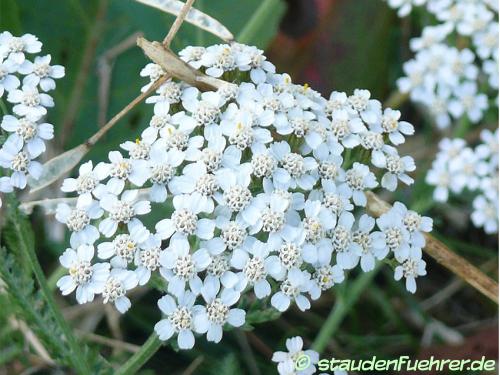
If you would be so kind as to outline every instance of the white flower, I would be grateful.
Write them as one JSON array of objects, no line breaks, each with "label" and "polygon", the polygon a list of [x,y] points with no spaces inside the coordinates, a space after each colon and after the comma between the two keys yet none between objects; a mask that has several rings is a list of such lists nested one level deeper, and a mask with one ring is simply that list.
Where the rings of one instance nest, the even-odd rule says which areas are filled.
[{"label": "white flower", "polygon": [[213,220],[205,218],[199,219],[198,216],[203,210],[202,204],[201,195],[176,195],[173,199],[174,211],[170,218],[164,219],[158,222],[155,227],[159,235],[163,239],[169,239],[174,233],[178,233],[184,236],[195,235],[202,239],[208,240],[214,237],[215,224]]},{"label": "white flower", "polygon": [[94,295],[102,292],[109,275],[109,263],[103,263],[91,264],[94,254],[94,247],[90,245],[80,245],[76,250],[69,248],[61,255],[59,259],[62,266],[68,269],[69,275],[63,276],[58,280],[57,284],[63,295],[67,295],[71,293],[76,289],[76,300],[81,304],[93,301]]},{"label": "white flower", "polygon": [[240,164],[240,167],[236,170],[225,168],[218,170],[215,175],[217,183],[223,191],[215,194],[215,198],[219,204],[219,213],[225,208],[229,211],[238,213],[237,217],[245,221],[255,222],[252,218],[256,216],[259,209],[257,200],[253,199],[249,186],[251,181],[251,175],[252,167],[250,163]]},{"label": "white flower", "polygon": [[33,63],[31,61],[25,60],[19,67],[18,72],[26,76],[23,80],[23,84],[31,86],[35,86],[39,85],[42,90],[46,92],[55,89],[56,85],[54,79],[59,79],[65,76],[65,70],[63,66],[59,65],[50,66],[51,56],[47,55],[45,56],[36,56]]},{"label": "white flower", "polygon": [[10,138],[5,142],[0,150],[0,166],[10,169],[14,172],[10,176],[11,185],[20,189],[25,189],[27,182],[27,174],[28,174],[35,179],[39,178],[42,172],[42,166],[39,162],[31,160],[32,156],[27,152],[23,150],[23,141],[19,138]]},{"label": "white flower", "polygon": [[312,173],[317,167],[317,162],[311,157],[304,157],[299,154],[291,152],[290,145],[283,141],[274,143],[271,146],[271,152],[281,166],[275,170],[273,174],[273,180],[282,189],[294,188],[298,187],[304,190],[311,190],[317,180]]},{"label": "white flower", "polygon": [[140,76],[143,77],[147,77],[150,79],[150,83],[149,83],[141,88],[141,92],[144,92],[148,90],[152,85],[154,83],[162,76],[166,73],[165,72],[161,66],[157,64],[153,63],[148,63],[140,72]]},{"label": "white flower", "polygon": [[121,193],[125,186],[125,182],[128,180],[138,187],[143,186],[146,181],[149,177],[149,168],[147,168],[147,160],[139,160],[125,159],[119,151],[111,151],[108,155],[111,164],[106,164],[104,174],[111,177],[108,181],[106,185],[107,192],[117,195]]},{"label": "white flower", "polygon": [[394,253],[396,259],[400,262],[402,262],[410,257],[410,235],[403,222],[403,216],[394,208],[382,215],[376,220],[377,225],[384,235],[386,244],[390,251]]},{"label": "white flower", "polygon": [[87,195],[81,195],[77,200],[76,207],[72,208],[65,203],[58,204],[55,217],[60,222],[65,224],[72,233],[71,234],[70,242],[72,247],[75,248],[82,244],[93,244],[99,237],[99,232],[95,226],[89,223],[90,221],[100,218],[104,211],[99,207],[99,202],[93,200],[91,196]]},{"label": "white flower", "polygon": [[499,142],[499,131],[497,128],[494,133],[487,129],[483,129],[480,134],[480,138],[483,143],[477,146],[475,152],[480,159],[484,159],[491,158],[493,164],[498,164]]},{"label": "white flower", "polygon": [[451,184],[451,178],[448,167],[448,160],[437,159],[433,162],[432,167],[428,172],[426,176],[426,182],[430,185],[436,186],[436,187],[433,193],[433,199],[439,202],[446,202],[449,197],[449,190],[454,189],[458,191],[458,187]]},{"label": "white flower", "polygon": [[373,231],[375,224],[375,219],[363,213],[358,222],[358,229],[352,233],[352,240],[359,245],[357,255],[360,256],[360,264],[363,271],[368,272],[374,269],[375,265],[375,259],[381,260],[387,256],[389,249],[386,245],[384,233],[377,231]]},{"label": "white flower", "polygon": [[135,257],[134,262],[137,266],[135,271],[140,285],[145,285],[149,281],[152,272],[160,268],[160,256],[162,251],[161,246],[161,238],[156,234],[154,235],[150,235],[146,241],[140,245],[140,251],[135,251]]},{"label": "white flower", "polygon": [[186,159],[191,160],[198,161],[204,164],[209,172],[214,172],[220,168],[234,168],[239,166],[242,154],[242,151],[233,145],[226,147],[226,140],[222,135],[219,126],[206,126],[204,130],[204,138],[208,141],[206,146],[201,150],[192,148],[191,152],[186,151]]},{"label": "white flower", "polygon": [[329,99],[325,104],[325,110],[326,114],[332,116],[333,112],[341,110],[346,110],[350,108],[350,107],[346,93],[342,92],[332,91],[330,95]]},{"label": "white flower", "polygon": [[194,46],[188,46],[179,52],[179,55],[182,60],[190,64],[193,68],[198,69],[202,66],[201,58],[205,52],[205,48],[204,47]]},{"label": "white flower", "polygon": [[150,198],[152,202],[164,202],[167,197],[167,185],[171,180],[175,173],[176,169],[184,160],[184,153],[174,148],[167,151],[158,144],[155,144],[151,150],[148,164],[150,169],[150,181],[153,183],[150,191]]},{"label": "white flower", "polygon": [[101,221],[99,225],[99,231],[107,237],[111,237],[116,231],[121,223],[130,225],[135,222],[139,222],[139,220],[134,216],[148,214],[151,210],[150,202],[145,200],[137,201],[138,191],[136,190],[127,190],[122,194],[120,199],[116,196],[112,194],[107,194],[102,197],[100,201],[100,205],[104,210],[108,212],[108,217]]},{"label": "white flower", "polygon": [[450,113],[456,118],[460,117],[465,113],[472,122],[476,123],[483,117],[483,113],[488,107],[487,96],[482,93],[478,93],[476,83],[468,82],[457,87],[455,94],[457,99],[450,101],[449,108]]},{"label": "white flower", "polygon": [[13,108],[14,113],[20,116],[25,116],[34,121],[39,119],[47,113],[46,107],[54,107],[54,102],[52,97],[44,93],[39,93],[38,89],[34,86],[23,84],[22,89],[15,89],[10,91],[7,97],[8,102],[15,104]]},{"label": "white flower", "polygon": [[[255,223],[253,224],[247,221],[247,224],[251,225],[248,232],[253,235],[259,232],[269,233],[267,243],[271,248],[275,248],[280,244],[282,240],[291,240],[294,236],[295,228],[300,222],[300,218],[297,213],[292,211],[287,214],[287,211],[290,207],[290,200],[279,194],[279,191],[271,193],[263,193],[255,198],[255,205],[258,209],[252,211],[250,216],[242,218],[246,221],[248,218]],[[287,224],[287,218],[290,222]],[[293,219],[293,224],[290,219]]]},{"label": "white flower", "polygon": [[158,301],[158,305],[161,311],[165,314],[165,318],[159,321],[154,328],[160,340],[164,341],[169,340],[175,334],[177,334],[177,343],[180,349],[189,349],[193,348],[195,340],[193,333],[193,318],[200,310],[201,306],[194,305],[196,297],[192,292],[186,292],[177,297],[177,304],[173,297],[169,295],[165,295]]},{"label": "white flower", "polygon": [[302,226],[304,230],[305,237],[305,241],[315,244],[324,239],[325,232],[334,228],[336,223],[336,218],[330,210],[322,205],[320,201],[316,200],[308,200],[304,203],[304,218],[302,221]]},{"label": "white flower", "polygon": [[161,266],[160,271],[161,275],[168,281],[168,292],[176,296],[180,296],[185,290],[187,282],[191,290],[195,295],[199,295],[202,285],[202,281],[198,275],[198,273],[206,269],[211,262],[211,257],[206,249],[200,249],[191,254],[190,251],[190,245],[187,239],[182,237],[173,237],[170,241],[169,247],[160,254],[160,262]]},{"label": "white flower", "polygon": [[352,213],[348,212],[343,212],[338,219],[336,226],[328,234],[331,239],[333,251],[337,254],[336,256],[337,264],[344,269],[353,269],[358,263],[359,259],[359,255],[362,251],[361,246],[353,240],[352,229],[355,219]]},{"label": "white flower", "polygon": [[220,127],[223,135],[227,136],[230,144],[233,144],[241,150],[251,147],[254,149],[256,144],[262,145],[272,141],[271,132],[267,129],[262,128],[259,126],[269,126],[272,119],[270,116],[263,118],[258,117],[249,110],[245,109],[238,109],[235,103],[230,103],[220,122]]},{"label": "white flower", "polygon": [[[303,350],[303,341],[301,337],[297,336],[286,340],[286,347],[288,352],[277,351],[273,354],[272,361],[278,363],[277,369],[280,375],[313,375],[316,371],[316,367],[314,366],[319,360],[319,354],[312,350]],[[310,363],[308,367],[300,371],[296,371],[296,361],[305,356],[309,357]]]},{"label": "white flower", "polygon": [[218,343],[222,339],[223,327],[226,323],[234,327],[241,327],[245,322],[245,311],[238,308],[230,308],[240,299],[240,293],[232,289],[227,289],[219,290],[219,285],[209,282],[205,282],[201,290],[201,293],[206,304],[194,318],[194,326],[197,333],[207,334],[207,341]]},{"label": "white flower", "polygon": [[489,234],[493,234],[498,232],[498,209],[499,211],[498,199],[491,201],[485,197],[480,195],[474,199],[473,204],[474,211],[471,215],[472,223],[477,227],[484,227],[484,231]]},{"label": "white flower", "polygon": [[[207,250],[212,260],[206,270],[205,282],[209,282],[218,285],[222,284],[226,288],[233,288],[239,280],[235,272],[231,271],[230,260],[230,252],[224,250],[237,248],[237,243],[231,243],[230,241],[235,240],[240,242],[239,235],[236,228],[236,223],[230,223],[222,230],[221,237],[216,237],[210,240],[201,243],[201,247]],[[235,231],[231,231],[231,229],[235,229]],[[230,236],[234,234],[234,238]],[[243,243],[244,238],[241,242]]]},{"label": "white flower", "polygon": [[407,173],[415,170],[416,168],[413,158],[409,156],[400,157],[395,149],[391,149],[395,151],[390,151],[386,154],[381,154],[380,157],[375,160],[375,165],[380,168],[386,169],[387,171],[383,176],[381,182],[382,187],[383,187],[390,191],[395,191],[397,187],[397,181],[398,179],[407,185],[411,185],[414,181]]},{"label": "white flower", "polygon": [[200,211],[211,213],[213,211],[214,207],[213,197],[219,188],[216,176],[208,172],[205,164],[201,162],[194,162],[184,167],[182,176],[175,176],[169,184],[169,188],[174,195],[188,194],[196,198],[200,205]]},{"label": "white flower", "polygon": [[128,152],[130,160],[148,160],[150,156],[151,147],[152,143],[149,139],[142,139],[136,138],[135,142],[129,141],[123,142],[125,143],[120,144],[120,147]]},{"label": "white flower", "polygon": [[355,205],[364,207],[366,204],[366,197],[364,193],[364,189],[371,189],[379,185],[374,174],[370,171],[369,167],[361,163],[355,162],[351,169],[347,170],[342,178],[343,183],[338,188],[339,193],[352,198]]},{"label": "white flower", "polygon": [[20,83],[19,79],[13,74],[17,72],[17,66],[14,62],[10,60],[3,61],[0,55],[0,97],[2,97],[5,91],[9,92],[19,87]]},{"label": "white flower", "polygon": [[286,279],[280,283],[280,290],[271,297],[271,305],[281,312],[287,311],[292,301],[296,302],[297,307],[302,311],[308,310],[310,307],[310,302],[304,294],[309,293],[311,286],[310,274],[306,271],[302,271],[296,268],[289,270]]},{"label": "white flower", "polygon": [[453,30],[453,25],[450,23],[445,23],[434,26],[425,26],[422,31],[422,35],[420,37],[412,38],[410,41],[410,47],[413,51],[417,51],[425,49],[430,47],[435,44],[442,42]]},{"label": "white flower", "polygon": [[331,260],[331,248],[328,255],[323,253],[322,251],[318,257],[318,252],[312,244],[314,252],[312,256],[308,254],[309,252],[305,249],[303,245],[305,237],[303,231],[297,231],[297,235],[296,238],[290,241],[284,241],[276,250],[277,254],[269,256],[267,260],[269,274],[275,279],[279,281],[284,279],[288,271],[294,268],[300,268],[305,260],[306,261],[312,264],[311,258],[317,261],[318,258]]},{"label": "white flower", "polygon": [[129,224],[129,233],[123,233],[119,234],[110,242],[102,242],[97,246],[98,252],[98,257],[102,259],[107,259],[111,258],[111,264],[116,267],[124,268],[135,259],[137,253],[141,245],[150,238],[150,233],[141,222],[134,221]]},{"label": "white flower", "polygon": [[113,303],[120,313],[124,313],[132,306],[129,298],[125,296],[127,291],[136,287],[138,283],[135,272],[122,269],[111,269],[110,275],[106,281],[102,293],[103,299],[103,303]]},{"label": "white flower", "polygon": [[332,120],[330,126],[333,134],[341,144],[347,148],[354,148],[360,144],[360,138],[358,134],[366,130],[366,128],[362,121],[358,116],[357,113],[354,115],[349,113],[345,110],[339,110],[332,113]]},{"label": "white flower", "polygon": [[376,124],[378,125],[372,127],[372,130],[376,131],[380,131],[382,133],[388,134],[390,140],[394,145],[398,145],[403,144],[405,140],[404,135],[410,135],[414,134],[414,130],[413,126],[409,123],[405,121],[399,121],[401,115],[400,111],[389,109],[391,108],[386,108],[382,116],[381,124]]},{"label": "white flower", "polygon": [[403,219],[403,224],[405,228],[410,234],[410,238],[412,246],[422,248],[425,246],[425,240],[424,233],[428,233],[432,231],[433,223],[431,218],[419,215],[417,212],[407,209],[405,205],[400,202],[395,202],[392,209],[400,214]]},{"label": "white flower", "polygon": [[18,138],[26,145],[26,150],[28,151],[32,158],[36,158],[46,150],[46,147],[44,141],[52,139],[54,135],[53,125],[46,123],[37,123],[26,117],[17,118],[17,117],[10,115],[6,115],[2,118],[1,128],[12,133],[9,137]]},{"label": "white flower", "polygon": [[317,300],[320,296],[322,292],[327,290],[331,288],[334,284],[338,284],[344,281],[345,278],[344,271],[339,265],[330,265],[331,257],[330,258],[318,261],[316,264],[314,264],[315,271],[311,279],[309,294],[310,294],[312,300]]},{"label": "white flower", "polygon": [[[185,121],[182,119],[192,119],[183,113],[181,113],[181,119],[175,120],[174,117],[180,113],[178,113],[172,117],[172,121],[181,122],[181,124],[178,129],[173,125],[167,124],[159,130],[160,138],[155,144],[164,145],[165,149],[169,150],[172,149],[176,149],[180,151],[184,151],[186,160],[193,161],[198,159],[200,154],[200,148],[203,146],[204,140],[203,136],[190,136],[196,125],[193,120],[194,126],[189,121]],[[188,127],[182,126],[187,123],[190,123]]]},{"label": "white flower", "polygon": [[275,66],[267,60],[266,62],[266,58],[263,54],[262,55],[263,51],[254,47],[246,48],[245,51],[249,56],[250,60],[250,66],[251,68],[250,73],[250,77],[252,81],[256,84],[262,83],[265,81],[267,73],[275,73]]},{"label": "white flower", "polygon": [[350,201],[349,197],[350,198],[352,194],[348,189],[344,189],[344,191],[339,191],[336,185],[333,181],[325,180],[322,183],[323,192],[316,190],[310,193],[310,199],[316,194],[318,194],[318,199],[321,199],[323,206],[330,210],[337,218],[341,213],[345,211],[351,211],[354,207]]},{"label": "white flower", "polygon": [[193,87],[189,87],[183,91],[181,99],[183,107],[191,113],[191,117],[195,120],[197,124],[207,126],[214,123],[219,119],[220,113],[220,108],[224,102],[218,93],[209,91],[200,94],[199,90]]},{"label": "white flower", "polygon": [[466,187],[470,190],[476,190],[480,184],[480,178],[488,173],[488,164],[485,162],[480,160],[471,148],[464,148],[460,153],[449,161],[449,169],[451,176],[451,184],[457,187],[457,190],[461,190]]},{"label": "white flower", "polygon": [[421,249],[417,248],[411,248],[409,254],[408,258],[402,262],[402,264],[396,267],[394,276],[395,280],[400,280],[403,276],[406,280],[406,289],[411,293],[415,293],[416,289],[416,282],[415,280],[417,277],[426,275],[426,262],[421,259],[422,255]]},{"label": "white flower", "polygon": [[[423,64],[421,64],[418,60],[410,60],[403,64],[403,70],[406,76],[400,78],[396,81],[399,90],[404,93],[410,93],[412,100],[415,100],[419,98],[423,97],[422,92],[425,92],[427,87],[423,87],[424,82],[425,80],[426,86],[429,86],[427,77],[425,75],[426,66]],[[417,59],[418,59],[419,55],[417,53]]]},{"label": "white flower", "polygon": [[141,134],[142,139],[147,141],[149,144],[153,144],[157,139],[161,130],[165,128],[170,129],[171,134],[176,129],[173,123],[174,119],[165,108],[160,106],[154,109],[154,114],[151,119],[148,126]]},{"label": "white flower", "polygon": [[9,31],[5,31],[0,34],[0,57],[7,58],[17,64],[21,64],[25,61],[25,57],[24,52],[32,54],[37,53],[41,51],[42,44],[37,37],[31,34],[25,34],[20,37],[15,37]]},{"label": "white flower", "polygon": [[224,71],[228,71],[233,70],[236,66],[236,59],[231,47],[227,45],[214,45],[206,48],[200,60],[202,66],[206,67],[205,74],[215,77],[221,77]]},{"label": "white flower", "polygon": [[248,285],[253,287],[254,292],[257,298],[261,299],[267,296],[271,293],[271,287],[266,278],[270,270],[270,262],[269,257],[270,249],[264,242],[254,239],[253,243],[249,243],[245,246],[234,250],[230,262],[231,266],[241,271],[238,276],[240,280],[235,288],[238,291],[242,292]]},{"label": "white flower", "polygon": [[350,105],[354,110],[358,112],[362,119],[365,123],[371,126],[379,122],[382,115],[381,110],[381,103],[374,99],[370,99],[371,93],[367,90],[355,89],[353,95],[349,96],[348,100]]},{"label": "white flower", "polygon": [[61,189],[64,192],[75,192],[79,195],[87,195],[92,196],[92,194],[98,199],[103,191],[104,185],[99,183],[108,176],[108,168],[105,163],[98,163],[94,169],[93,166],[92,161],[88,161],[80,166],[78,172],[78,178],[66,178],[63,182]]},{"label": "white flower", "polygon": [[318,160],[318,167],[317,171],[319,176],[322,180],[335,180],[339,175],[343,171],[341,167],[343,162],[343,159],[341,155],[344,149],[338,142],[333,139],[329,139],[325,142],[321,143],[313,152],[314,157]]},{"label": "white flower", "polygon": [[181,98],[183,94],[180,84],[170,80],[161,85],[156,92],[158,95],[151,96],[146,99],[146,103],[154,103],[155,112],[160,111],[164,112],[164,113],[169,111],[170,105],[180,102]]}]

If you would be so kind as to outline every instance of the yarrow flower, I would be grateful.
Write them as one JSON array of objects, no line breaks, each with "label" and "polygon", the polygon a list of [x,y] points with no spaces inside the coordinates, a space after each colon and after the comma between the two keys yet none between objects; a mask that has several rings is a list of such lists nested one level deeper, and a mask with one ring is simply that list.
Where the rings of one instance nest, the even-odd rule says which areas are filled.
[{"label": "yarrow flower", "polygon": [[[450,127],[453,120],[459,120],[465,117],[472,123],[477,123],[482,119],[496,96],[496,106],[498,106],[498,5],[488,1],[438,0],[387,0],[389,6],[398,9],[398,16],[403,17],[409,14],[413,6],[425,6],[426,10],[436,18],[438,23],[434,25],[426,25],[422,31],[422,35],[410,40],[410,47],[415,53],[414,58],[406,62],[403,66],[405,76],[396,81],[400,92],[409,94],[412,100],[425,106],[438,127],[442,129]],[[461,39],[468,42],[465,48],[448,44]]]},{"label": "yarrow flower", "polygon": [[[301,337],[297,336],[286,340],[286,344],[287,352],[278,351],[273,354],[272,361],[278,363],[277,369],[280,375],[288,375],[293,374],[310,375],[316,372],[315,364],[319,361],[319,354],[313,350],[303,350],[303,341]],[[303,366],[297,366],[297,361],[306,356],[310,362],[307,367]],[[297,367],[301,370],[297,371]]]},{"label": "yarrow flower", "polygon": [[469,147],[462,138],[451,139],[445,138],[439,144],[439,150],[432,165],[426,176],[426,182],[430,185],[435,187],[433,197],[436,202],[447,202],[451,194],[459,195],[466,191],[474,192],[475,197],[472,202],[473,211],[471,215],[472,222],[476,227],[483,228],[486,233],[493,234],[498,232],[498,209],[499,205],[498,190],[498,174],[499,162],[498,154],[499,134],[497,128],[494,133],[486,129],[481,132],[481,142],[474,148]]},{"label": "yarrow flower", "polygon": [[[76,175],[63,181],[62,191],[79,195],[76,203],[60,205],[56,216],[72,231],[71,246],[87,249],[82,260],[75,255],[61,259],[71,270],[62,287],[65,294],[91,283],[94,294],[101,294],[105,303],[113,303],[119,312],[125,312],[132,303],[125,294],[136,285],[161,284],[165,294],[157,303],[165,317],[154,328],[162,341],[176,336],[179,349],[193,348],[196,335],[206,335],[207,341],[220,342],[224,328],[244,326],[246,319],[246,301],[251,300],[261,308],[267,303],[281,313],[294,306],[303,311],[309,309],[312,301],[347,277],[348,271],[360,265],[362,271],[370,271],[378,260],[393,256],[408,272],[402,274],[413,292],[414,282],[424,271],[416,256],[425,243],[423,233],[430,230],[429,221],[396,204],[391,212],[376,220],[366,214],[366,192],[381,186],[393,192],[399,183],[411,184],[414,162],[409,156],[399,155],[398,148],[414,131],[412,126],[402,120],[400,112],[387,109],[366,90],[355,90],[353,94],[334,92],[328,100],[306,85],[294,85],[288,75],[275,73],[274,67],[256,47],[235,44],[207,47],[189,47],[180,52],[181,58],[193,67],[212,77],[231,77],[231,83],[222,83],[219,89],[202,91],[174,78],[164,83],[146,103],[151,104],[152,120],[137,140],[122,142],[120,151],[110,151],[107,162],[82,164]],[[165,72],[157,65],[150,64],[140,73],[154,82]],[[91,270],[97,266],[108,271],[96,280]],[[71,276],[75,267],[88,276],[74,280]],[[94,296],[87,291],[86,298],[77,297],[78,302],[86,302]],[[408,267],[410,260],[419,263],[417,268]],[[94,245],[99,261],[93,258]],[[7,190],[7,180],[0,180]]]},{"label": "yarrow flower", "polygon": [[[313,350],[309,349],[308,350],[304,349],[304,344],[303,339],[299,336],[288,338],[285,343],[287,351],[277,351],[273,354],[272,361],[277,363],[277,370],[280,375],[311,375],[316,373],[316,366],[319,361],[319,353]],[[347,372],[342,370],[332,370],[334,375],[347,375]]]},{"label": "yarrow flower", "polygon": [[41,52],[42,43],[33,34],[26,34],[19,37],[12,35],[9,31],[0,32],[0,98],[5,97],[7,103],[11,104],[10,112],[1,118],[0,128],[7,132],[7,140],[0,147],[0,173],[1,177],[0,190],[0,207],[2,203],[1,194],[11,192],[14,188],[25,189],[29,178],[39,179],[42,173],[41,164],[36,160],[46,149],[45,141],[53,139],[54,126],[44,120],[48,109],[55,106],[51,96],[44,92],[55,89],[56,85],[54,79],[59,79],[65,76],[64,66],[56,65],[50,65],[51,55],[41,56],[34,56],[34,60],[30,61],[31,55]]}]

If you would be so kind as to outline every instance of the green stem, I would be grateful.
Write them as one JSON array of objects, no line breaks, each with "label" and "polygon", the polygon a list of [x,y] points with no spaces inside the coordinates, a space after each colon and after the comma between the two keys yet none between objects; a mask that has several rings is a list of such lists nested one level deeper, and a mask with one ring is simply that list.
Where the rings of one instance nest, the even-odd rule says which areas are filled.
[{"label": "green stem", "polygon": [[142,345],[140,350],[133,355],[128,361],[124,363],[116,373],[116,375],[128,375],[135,374],[156,352],[161,347],[162,343],[155,331],[149,337],[146,342]]},{"label": "green stem", "polygon": [[247,44],[251,44],[252,40],[259,32],[263,28],[267,21],[270,14],[274,14],[276,10],[280,5],[280,0],[263,0],[260,5],[251,18],[245,25],[236,38],[239,43]]},{"label": "green stem", "polygon": [[33,246],[31,246],[24,241],[23,236],[22,229],[19,224],[18,220],[12,220],[11,224],[15,226],[16,233],[20,235],[20,239],[19,244],[24,256],[36,278],[40,287],[44,299],[56,322],[62,331],[73,354],[71,358],[74,368],[77,373],[86,375],[91,373],[90,368],[81,355],[82,351],[75,338],[68,324],[56,304],[42,269],[38,260]]},{"label": "green stem", "polygon": [[346,315],[357,301],[364,290],[367,287],[378,272],[382,263],[379,262],[373,271],[360,275],[348,288],[349,291],[347,295],[342,294],[338,295],[334,306],[313,343],[311,349],[321,353],[329,343],[330,339],[335,333]]}]

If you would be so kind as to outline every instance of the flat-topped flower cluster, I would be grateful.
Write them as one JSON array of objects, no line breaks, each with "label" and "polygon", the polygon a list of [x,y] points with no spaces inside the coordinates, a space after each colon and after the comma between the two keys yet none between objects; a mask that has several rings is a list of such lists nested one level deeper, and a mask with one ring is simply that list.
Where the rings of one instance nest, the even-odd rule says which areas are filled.
[{"label": "flat-topped flower cluster", "polygon": [[498,194],[499,164],[499,135],[498,128],[494,133],[486,129],[480,133],[481,143],[474,148],[469,147],[464,139],[459,138],[451,139],[445,138],[439,144],[439,151],[427,175],[426,180],[429,185],[435,186],[433,197],[438,202],[447,202],[450,194],[458,195],[466,191],[472,192],[476,195],[472,203],[473,209],[471,220],[476,227],[483,228],[486,233],[493,234],[498,232],[498,222],[499,198]]},{"label": "flat-topped flower cluster", "polygon": [[[188,47],[179,53],[182,59],[205,74],[231,81],[215,91],[203,92],[182,82],[167,80],[147,102],[155,108],[150,123],[137,140],[124,142],[121,146],[124,151],[111,151],[108,162],[82,164],[77,177],[64,180],[62,191],[78,194],[76,206],[58,205],[56,217],[71,230],[71,247],[59,258],[70,273],[59,280],[58,285],[65,296],[75,291],[79,303],[90,302],[97,293],[124,313],[131,305],[127,292],[159,275],[166,285],[165,294],[157,303],[165,317],[154,327],[161,340],[167,340],[176,334],[179,347],[185,349],[194,346],[194,333],[206,334],[208,341],[220,342],[224,325],[243,326],[246,314],[238,302],[244,293],[251,300],[262,300],[282,312],[294,304],[303,311],[325,291],[344,280],[345,272],[359,265],[363,271],[373,270],[376,262],[385,258],[396,259],[395,278],[406,278],[407,289],[414,293],[416,278],[426,274],[421,250],[425,243],[424,233],[432,229],[432,220],[408,209],[401,203],[396,203],[390,211],[377,219],[367,215],[365,191],[380,187],[394,192],[399,183],[411,184],[415,165],[412,157],[399,155],[397,147],[414,131],[412,125],[401,120],[399,111],[386,109],[365,90],[355,90],[352,95],[334,91],[328,100],[307,86],[293,84],[288,74],[276,74],[274,67],[257,48],[234,43],[207,47]],[[141,219],[157,208],[171,211],[153,227],[146,228]],[[166,73],[157,65],[149,63],[140,73],[154,82]]]},{"label": "flat-topped flower cluster", "polygon": [[447,128],[454,121],[465,117],[474,124],[483,118],[486,111],[490,106],[498,107],[498,90],[499,86],[498,71],[498,37],[499,33],[498,18],[498,1],[494,0],[388,0],[388,5],[399,9],[398,15],[404,17],[411,11],[412,5],[425,6],[436,22],[423,28],[422,35],[410,41],[410,47],[416,56],[404,64],[403,68],[405,75],[397,81],[399,90],[404,93],[409,93],[412,100],[425,106],[439,128]]},{"label": "flat-topped flower cluster", "polygon": [[[28,176],[38,180],[42,172],[42,166],[36,159],[46,150],[45,141],[53,138],[53,125],[45,122],[44,118],[47,113],[47,108],[55,106],[52,98],[47,92],[56,88],[54,79],[62,78],[65,74],[64,67],[57,65],[50,65],[51,55],[35,56],[32,62],[28,56],[41,53],[42,44],[35,35],[29,34],[17,37],[6,31],[0,33],[0,100],[5,98],[7,102],[12,104],[11,114],[4,114],[0,126],[8,135],[0,150],[0,166],[6,169],[0,169],[0,194],[11,192],[16,188],[21,190],[26,187]],[[0,195],[0,207],[2,203]]]}]

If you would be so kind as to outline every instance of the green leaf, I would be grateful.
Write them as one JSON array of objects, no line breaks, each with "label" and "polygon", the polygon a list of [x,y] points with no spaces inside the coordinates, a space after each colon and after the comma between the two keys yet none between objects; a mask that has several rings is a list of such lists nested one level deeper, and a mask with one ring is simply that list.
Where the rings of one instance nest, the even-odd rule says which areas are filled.
[{"label": "green leaf", "polygon": [[[52,328],[44,328],[47,335],[52,336],[52,343],[55,348],[59,342],[70,352],[66,357],[78,374],[89,374],[91,362],[87,356],[89,351],[77,342],[74,335],[56,303],[39,262],[35,249],[34,235],[27,217],[19,211],[17,200],[13,194],[7,194],[6,214],[8,218],[5,230],[6,238],[6,243],[11,251],[28,266],[35,277],[40,287],[37,300],[42,301],[45,311],[44,316],[54,323]],[[32,304],[32,310],[27,307],[32,303],[27,297],[34,289],[31,279],[31,274],[23,270],[13,259],[2,272],[7,276],[19,274],[19,279],[8,287],[13,296],[17,291],[17,284],[26,284],[24,299],[22,294],[17,300],[22,306],[23,311],[35,311],[36,304]],[[34,312],[29,316],[35,320],[37,325],[41,323]],[[22,277],[28,279],[23,281]]]},{"label": "green leaf", "polygon": [[281,17],[285,9],[285,6],[281,0],[264,0],[246,23],[243,29],[237,36],[236,40],[241,43],[258,46],[262,48],[266,46],[271,38],[274,36],[278,28]]},{"label": "green leaf", "polygon": [[244,329],[251,328],[253,324],[256,324],[270,321],[278,319],[282,315],[279,311],[274,308],[268,308],[264,309],[250,310],[246,316]]},{"label": "green leaf", "polygon": [[61,178],[78,164],[89,150],[87,144],[82,144],[57,156],[51,159],[43,165],[43,169],[42,174],[38,180],[35,180],[31,178],[27,181],[31,188],[30,193],[34,193],[51,184]]},{"label": "green leaf", "polygon": [[27,265],[27,260],[24,254],[30,251],[34,251],[34,234],[30,223],[26,215],[21,214],[17,208],[19,204],[19,202],[13,194],[4,194],[5,206],[5,210],[7,221],[2,233],[4,242],[14,255],[19,263],[19,268],[24,272],[31,275]]},{"label": "green leaf", "polygon": [[[185,18],[185,22],[190,23],[199,28],[208,31],[221,39],[228,42],[234,39],[234,37],[230,31],[223,25],[220,22],[206,14],[194,8],[191,8]],[[135,0],[144,4],[161,10],[176,16],[179,14],[184,4],[184,2],[176,0]]]},{"label": "green leaf", "polygon": [[71,362],[66,342],[63,338],[63,334],[48,310],[46,303],[39,293],[36,293],[33,282],[27,275],[20,271],[20,265],[15,260],[13,256],[7,253],[6,249],[2,248],[0,251],[0,276],[4,283],[8,293],[9,301],[14,307],[19,317],[25,321],[42,342],[47,350],[53,358],[63,364],[69,365]]}]

